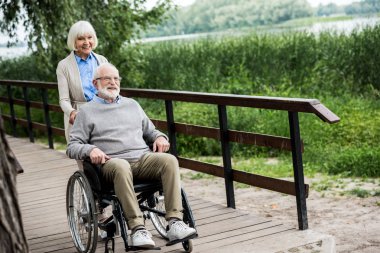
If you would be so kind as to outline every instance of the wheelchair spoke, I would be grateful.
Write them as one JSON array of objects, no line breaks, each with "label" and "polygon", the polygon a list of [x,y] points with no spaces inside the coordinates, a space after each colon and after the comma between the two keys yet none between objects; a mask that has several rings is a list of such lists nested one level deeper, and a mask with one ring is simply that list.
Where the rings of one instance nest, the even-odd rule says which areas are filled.
[{"label": "wheelchair spoke", "polygon": [[153,211],[148,212],[151,220],[154,226],[158,232],[162,237],[166,239],[168,238],[167,236],[166,227],[168,224],[165,218],[165,208],[164,197],[161,192],[157,192],[147,200],[146,203],[149,207],[150,208],[155,210]]}]

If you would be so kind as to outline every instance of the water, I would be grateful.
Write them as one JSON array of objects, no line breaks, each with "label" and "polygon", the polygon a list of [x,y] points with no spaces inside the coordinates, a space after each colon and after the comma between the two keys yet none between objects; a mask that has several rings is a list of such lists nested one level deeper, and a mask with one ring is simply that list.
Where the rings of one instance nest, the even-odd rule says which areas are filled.
[{"label": "water", "polygon": [[[308,31],[317,34],[323,31],[330,31],[343,32],[346,34],[348,34],[354,30],[360,30],[368,26],[371,27],[375,26],[376,24],[380,24],[380,18],[374,17],[368,18],[355,18],[351,20],[338,21],[330,22],[324,22],[316,23],[310,26],[304,27],[298,27],[289,30]],[[142,39],[141,42],[144,43],[161,41],[174,40],[181,40],[201,38],[207,37],[220,36],[224,34],[220,32],[214,33],[190,34],[181,35],[167,36],[154,38],[150,38]],[[15,58],[29,53],[27,47],[14,47],[8,48],[4,47],[0,47],[0,57],[4,59]],[[270,30],[267,31],[271,32]]]},{"label": "water", "polygon": [[27,47],[25,46],[23,47],[9,47],[11,48],[4,47],[0,47],[0,57],[3,59],[17,58],[17,57],[29,54],[30,53]]},{"label": "water", "polygon": [[347,35],[351,33],[351,32],[355,30],[359,30],[359,31],[366,27],[373,27],[377,24],[380,24],[380,18],[374,17],[370,17],[372,18],[355,18],[351,20],[347,20],[330,22],[324,22],[316,23],[308,27],[299,28],[296,30],[305,30],[315,34],[318,34],[323,31],[331,31],[342,32]]}]

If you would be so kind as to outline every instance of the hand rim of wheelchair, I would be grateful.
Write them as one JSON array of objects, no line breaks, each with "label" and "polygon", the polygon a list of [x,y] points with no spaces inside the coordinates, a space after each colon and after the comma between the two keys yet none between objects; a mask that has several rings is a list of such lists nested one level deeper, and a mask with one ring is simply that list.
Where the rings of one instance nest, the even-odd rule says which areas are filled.
[{"label": "hand rim of wheelchair", "polygon": [[78,252],[83,253],[89,252],[91,253],[95,252],[97,244],[98,229],[98,225],[96,207],[90,184],[82,171],[76,171],[70,178],[67,186],[66,195],[66,206],[67,216],[71,235],[75,246]]}]

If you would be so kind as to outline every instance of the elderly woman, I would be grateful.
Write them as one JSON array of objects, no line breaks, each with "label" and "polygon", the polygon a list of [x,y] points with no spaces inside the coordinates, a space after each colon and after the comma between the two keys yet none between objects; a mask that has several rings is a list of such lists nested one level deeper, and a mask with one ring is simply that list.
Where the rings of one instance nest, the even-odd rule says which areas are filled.
[{"label": "elderly woman", "polygon": [[69,139],[69,133],[76,116],[77,112],[81,105],[91,100],[96,93],[96,89],[92,83],[92,78],[98,65],[104,62],[108,62],[106,58],[93,52],[98,43],[97,37],[93,27],[88,21],[79,21],[70,28],[67,40],[67,44],[71,52],[67,57],[59,62],[56,71],[58,83],[60,105],[64,113],[65,136],[68,143]]}]

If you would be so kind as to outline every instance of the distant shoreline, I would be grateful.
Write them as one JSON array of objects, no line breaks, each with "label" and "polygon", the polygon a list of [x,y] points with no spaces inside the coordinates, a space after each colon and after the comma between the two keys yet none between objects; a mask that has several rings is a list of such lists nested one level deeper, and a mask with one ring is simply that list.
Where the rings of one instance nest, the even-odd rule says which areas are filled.
[{"label": "distant shoreline", "polygon": [[[305,26],[286,27],[276,26],[267,28],[258,32],[267,32],[269,33],[285,31],[307,31],[318,34],[323,31],[330,31],[334,30],[339,32],[350,33],[353,29],[362,28],[368,26],[374,26],[380,23],[380,17],[370,17],[366,18],[360,17],[349,20],[343,20],[328,22],[318,22]],[[133,41],[136,43],[151,43],[176,40],[186,40],[213,37],[244,35],[250,33],[243,30],[239,33],[235,31],[231,33],[227,31],[189,34],[154,37],[143,38]],[[6,43],[0,43],[0,58],[5,59],[13,58],[26,55],[31,52],[28,50],[27,43],[23,42],[10,47],[8,47]]]}]

